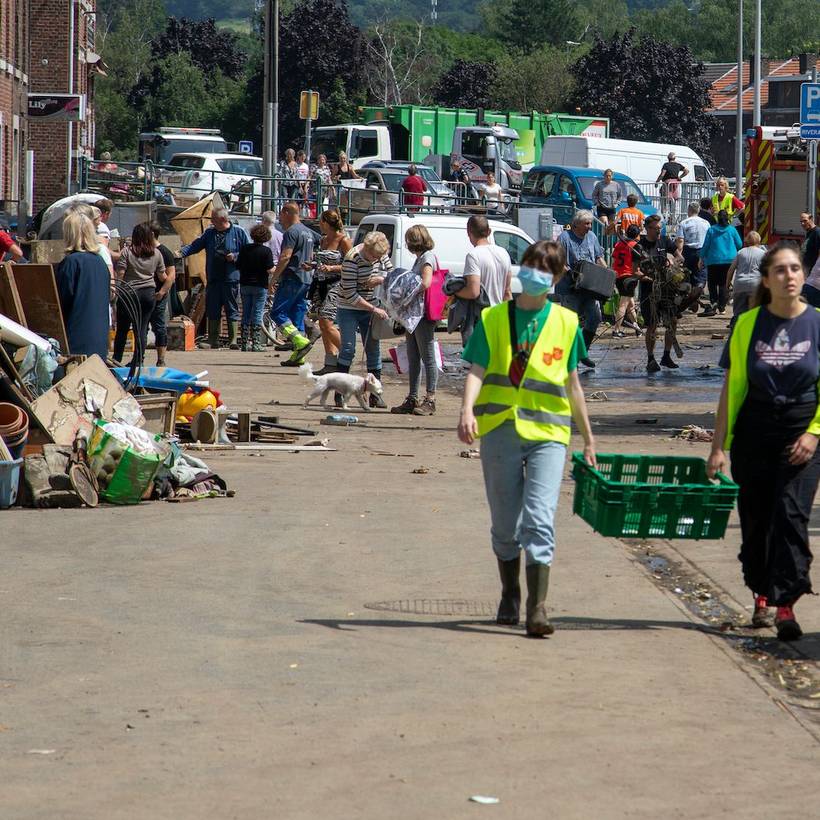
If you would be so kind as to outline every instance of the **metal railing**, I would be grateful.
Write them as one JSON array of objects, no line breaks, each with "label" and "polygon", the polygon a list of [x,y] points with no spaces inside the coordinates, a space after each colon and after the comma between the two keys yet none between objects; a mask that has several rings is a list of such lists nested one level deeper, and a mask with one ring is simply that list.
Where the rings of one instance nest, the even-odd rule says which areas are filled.
[{"label": "metal railing", "polygon": [[[687,217],[688,208],[691,203],[699,204],[702,198],[711,198],[716,191],[715,181],[697,182],[683,182],[677,183],[673,181],[660,183],[639,183],[638,187],[643,195],[648,201],[663,217],[669,227],[674,227],[681,221]],[[729,189],[734,190],[734,179],[729,179]]]}]

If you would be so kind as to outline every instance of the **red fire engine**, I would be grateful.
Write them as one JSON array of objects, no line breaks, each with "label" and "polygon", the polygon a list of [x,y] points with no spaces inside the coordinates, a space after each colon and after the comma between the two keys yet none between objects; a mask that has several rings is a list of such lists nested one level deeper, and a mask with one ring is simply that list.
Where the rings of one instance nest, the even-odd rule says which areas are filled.
[{"label": "red fire engine", "polygon": [[[807,210],[807,143],[799,137],[799,127],[758,127],[746,131],[746,168],[744,192],[745,209],[744,220],[745,233],[753,229],[760,234],[763,244],[771,244],[784,239],[802,241],[804,234],[799,222],[799,215]],[[820,205],[820,184],[815,199],[815,213]]]}]

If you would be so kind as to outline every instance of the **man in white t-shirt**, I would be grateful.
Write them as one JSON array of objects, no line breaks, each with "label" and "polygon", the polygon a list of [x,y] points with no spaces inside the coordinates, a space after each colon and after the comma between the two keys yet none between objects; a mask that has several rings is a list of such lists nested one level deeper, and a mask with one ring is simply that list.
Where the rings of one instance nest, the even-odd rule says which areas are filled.
[{"label": "man in white t-shirt", "polygon": [[460,299],[477,299],[482,288],[484,288],[491,306],[512,298],[511,289],[512,266],[510,256],[505,249],[490,243],[491,228],[486,216],[472,215],[467,222],[468,238],[474,247],[466,256],[463,275],[467,280],[467,285],[456,294]]}]

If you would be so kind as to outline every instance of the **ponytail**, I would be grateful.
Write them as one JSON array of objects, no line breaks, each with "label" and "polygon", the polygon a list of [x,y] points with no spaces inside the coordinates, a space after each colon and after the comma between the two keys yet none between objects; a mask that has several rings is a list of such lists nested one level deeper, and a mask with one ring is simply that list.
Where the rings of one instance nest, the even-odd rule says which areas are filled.
[{"label": "ponytail", "polygon": [[762,278],[760,282],[759,282],[750,302],[752,308],[767,305],[771,302],[771,292],[763,283]]}]

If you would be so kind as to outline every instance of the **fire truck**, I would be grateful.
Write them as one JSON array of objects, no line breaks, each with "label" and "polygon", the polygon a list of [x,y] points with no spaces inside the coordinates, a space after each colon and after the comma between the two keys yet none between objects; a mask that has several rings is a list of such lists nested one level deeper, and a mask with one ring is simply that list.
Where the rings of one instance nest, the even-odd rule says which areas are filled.
[{"label": "fire truck", "polygon": [[[759,126],[746,131],[746,166],[744,196],[746,207],[744,217],[744,232],[755,230],[760,234],[763,244],[773,244],[781,239],[803,241],[804,233],[799,222],[799,216],[807,208],[808,162],[808,143],[800,138],[798,126]],[[815,214],[820,206],[820,184],[815,194]]]}]

